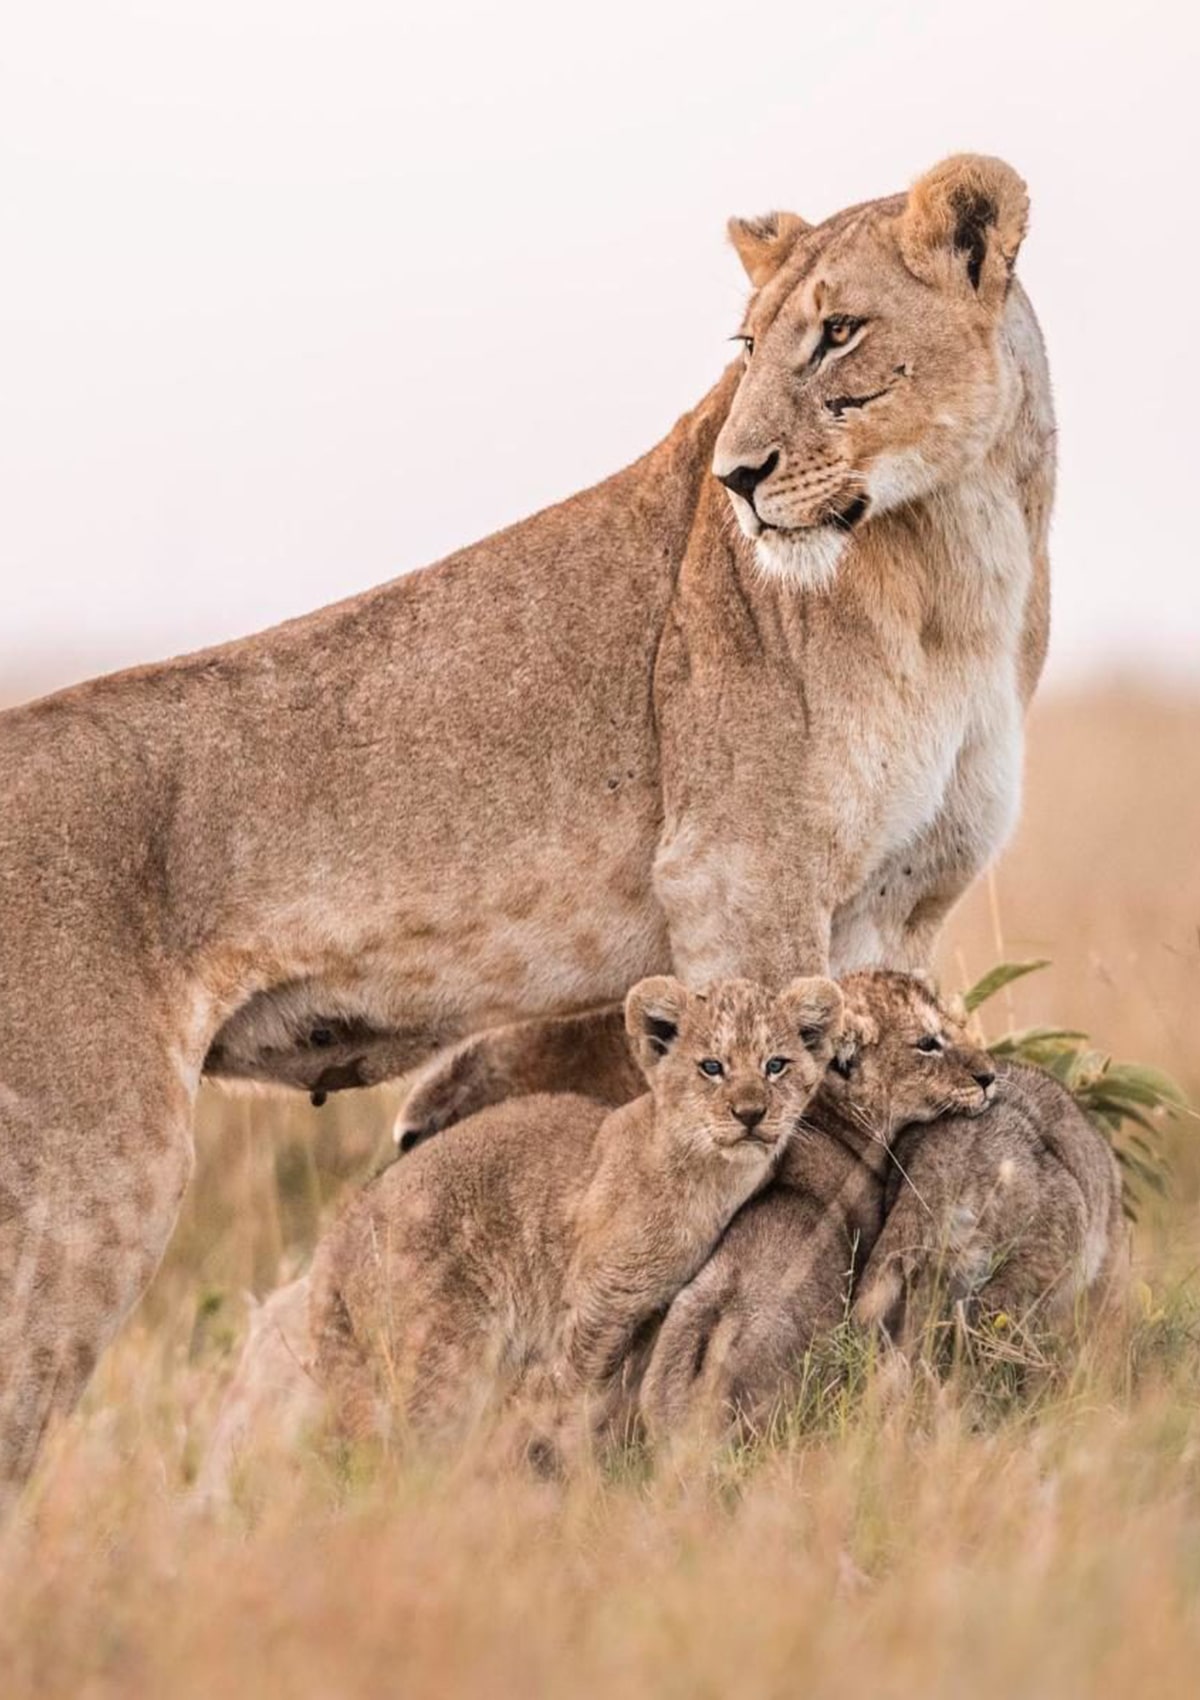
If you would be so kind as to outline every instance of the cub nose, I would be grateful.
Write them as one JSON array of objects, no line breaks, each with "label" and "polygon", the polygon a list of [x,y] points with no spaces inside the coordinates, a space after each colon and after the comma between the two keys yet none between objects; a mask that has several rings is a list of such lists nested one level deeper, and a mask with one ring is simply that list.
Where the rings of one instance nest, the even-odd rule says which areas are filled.
[{"label": "cub nose", "polygon": [[994,1084],[996,1077],[994,1071],[985,1070],[980,1072],[975,1073],[973,1077],[978,1085],[985,1090]]},{"label": "cub nose", "polygon": [[718,475],[719,482],[752,505],[755,491],[759,484],[773,472],[778,464],[779,456],[777,451],[773,451],[758,467],[743,465],[734,468],[731,472]]},{"label": "cub nose", "polygon": [[765,1109],[761,1107],[733,1107],[732,1112],[733,1116],[751,1133],[762,1121],[765,1115]]}]

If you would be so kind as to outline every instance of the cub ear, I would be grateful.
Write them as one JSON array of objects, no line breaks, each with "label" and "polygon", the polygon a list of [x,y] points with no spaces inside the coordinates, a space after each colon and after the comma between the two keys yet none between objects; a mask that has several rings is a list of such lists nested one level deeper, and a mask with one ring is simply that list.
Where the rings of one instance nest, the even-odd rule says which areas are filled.
[{"label": "cub ear", "polygon": [[880,1035],[878,1025],[871,1016],[847,1003],[844,1009],[844,1018],[840,1036],[837,1041],[832,1065],[835,1071],[845,1079],[850,1079],[852,1064],[860,1051],[877,1043]]},{"label": "cub ear", "polygon": [[843,1039],[853,1046],[854,1051],[877,1044],[880,1038],[880,1029],[876,1019],[863,1010],[846,1005],[843,1029]]},{"label": "cub ear", "polygon": [[1005,298],[1028,220],[1029,202],[1025,183],[1007,163],[988,156],[964,154],[947,158],[915,183],[899,220],[898,236],[901,255],[909,270],[923,281],[948,290],[975,294],[982,303],[997,311]]},{"label": "cub ear", "polygon": [[824,978],[806,978],[793,981],[779,996],[787,1020],[807,1048],[814,1049],[838,1038],[842,1030],[844,1007],[843,993],[834,981]]},{"label": "cub ear", "polygon": [[773,212],[754,219],[731,218],[727,225],[727,232],[750,280],[756,288],[762,287],[778,271],[790,254],[797,238],[812,227],[797,215],[786,212]]},{"label": "cub ear", "polygon": [[690,998],[687,988],[678,980],[665,976],[646,979],[636,984],[628,993],[625,1004],[625,1026],[634,1055],[643,1072],[649,1075],[674,1044]]}]

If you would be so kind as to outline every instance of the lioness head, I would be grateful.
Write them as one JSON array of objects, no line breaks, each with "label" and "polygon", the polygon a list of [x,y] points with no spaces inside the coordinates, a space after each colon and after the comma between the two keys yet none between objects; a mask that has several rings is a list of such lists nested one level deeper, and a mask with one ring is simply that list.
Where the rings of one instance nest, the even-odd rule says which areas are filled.
[{"label": "lioness head", "polygon": [[755,288],[740,330],[746,368],[716,446],[713,467],[764,570],[812,588],[829,580],[857,525],[957,478],[987,452],[1011,413],[1018,384],[997,334],[1015,260],[1027,223],[1026,185],[1010,167],[996,159],[964,154],[946,160],[919,180],[909,194],[849,209],[814,227],[790,212],[730,222],[730,235]]},{"label": "lioness head", "polygon": [[842,996],[834,982],[817,978],[798,980],[777,996],[747,981],[733,980],[715,984],[704,993],[691,993],[678,979],[659,977],[639,982],[626,999],[626,1026],[633,1051],[650,1084],[658,1118],[672,1138],[698,1153],[716,1148],[731,1159],[759,1161],[777,1156],[823,1077],[841,1030]]},{"label": "lioness head", "polygon": [[921,978],[891,971],[875,970],[852,973],[841,981],[845,1002],[843,1035],[825,1081],[827,1095],[875,1139],[887,1140],[908,1124],[929,1122],[951,1111],[978,1116],[994,1101],[995,1067],[989,1053],[967,1046],[962,1028]]}]

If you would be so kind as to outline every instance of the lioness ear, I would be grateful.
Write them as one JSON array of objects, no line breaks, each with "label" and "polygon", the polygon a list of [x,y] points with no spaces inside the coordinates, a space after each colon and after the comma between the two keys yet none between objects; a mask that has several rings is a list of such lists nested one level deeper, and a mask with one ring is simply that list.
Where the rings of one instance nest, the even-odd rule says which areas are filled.
[{"label": "lioness ear", "polygon": [[1026,184],[1012,168],[999,159],[978,155],[955,155],[936,166],[914,184],[898,226],[899,247],[906,266],[921,280],[943,288],[972,292],[984,303],[998,311],[1006,295],[1021,242],[1027,227],[1029,204]]},{"label": "lioness ear", "polygon": [[679,1027],[688,1005],[690,994],[682,983],[672,977],[654,977],[639,982],[628,993],[625,1005],[625,1025],[634,1055],[643,1072],[649,1075],[660,1059],[668,1053],[678,1036]]},{"label": "lioness ear", "polygon": [[791,252],[797,238],[812,227],[797,215],[785,212],[774,212],[755,219],[730,218],[726,229],[751,282],[757,289],[765,284],[780,268]]},{"label": "lioness ear", "polygon": [[814,1049],[838,1037],[842,1029],[844,1006],[843,994],[835,982],[824,978],[807,978],[793,981],[780,995],[780,1002],[785,1012],[785,1017],[807,1048]]}]

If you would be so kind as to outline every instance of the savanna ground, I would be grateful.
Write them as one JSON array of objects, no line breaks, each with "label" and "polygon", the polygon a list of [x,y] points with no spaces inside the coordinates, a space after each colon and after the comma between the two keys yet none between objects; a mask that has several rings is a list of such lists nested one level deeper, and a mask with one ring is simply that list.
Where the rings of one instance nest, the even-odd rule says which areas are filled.
[{"label": "savanna ground", "polygon": [[[1104,1342],[1082,1364],[1027,1371],[1021,1393],[1004,1362],[897,1390],[847,1339],[813,1366],[806,1397],[772,1441],[693,1469],[651,1471],[643,1459],[563,1488],[468,1465],[272,1455],[268,1435],[234,1510],[198,1516],[185,1497],[246,1320],[245,1291],[264,1294],[302,1262],[338,1197],[385,1153],[394,1096],[336,1097],[326,1107],[204,1089],[197,1179],[158,1282],[101,1367],[82,1411],[56,1435],[22,1513],[0,1536],[0,1690],[5,1698],[188,1696],[709,1695],[1046,1696],[1195,1693],[1200,1648],[1200,1123],[1177,1122],[1162,1135],[1174,1169],[1170,1195],[1143,1208],[1136,1239],[1137,1288],[1131,1334]],[[979,889],[950,927],[944,982],[963,987],[1001,957],[1051,956],[1055,966],[1007,991],[985,1010],[989,1032],[1040,1021],[1085,1028],[1115,1054],[1167,1067],[1200,1098],[1200,706],[1115,692],[1049,703],[1034,715],[1024,827],[990,887]]]}]

